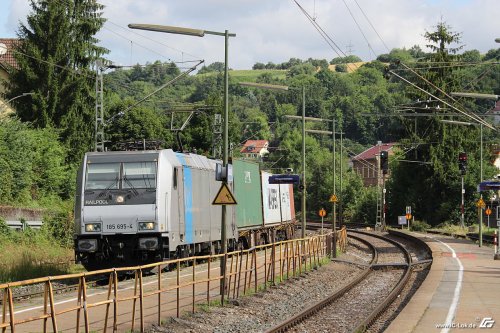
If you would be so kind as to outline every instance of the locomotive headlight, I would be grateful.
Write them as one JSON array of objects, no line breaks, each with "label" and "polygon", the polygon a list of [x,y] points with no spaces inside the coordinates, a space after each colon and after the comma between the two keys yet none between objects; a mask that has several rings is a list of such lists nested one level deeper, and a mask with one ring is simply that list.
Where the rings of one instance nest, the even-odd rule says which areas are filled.
[{"label": "locomotive headlight", "polygon": [[145,230],[154,230],[155,226],[155,223],[153,222],[139,222],[139,228],[138,228],[140,231]]},{"label": "locomotive headlight", "polygon": [[139,249],[144,250],[156,250],[158,247],[158,239],[156,238],[139,238],[138,242],[139,248]]},{"label": "locomotive headlight", "polygon": [[78,241],[78,250],[82,252],[93,252],[97,250],[97,239],[81,239],[79,240]]},{"label": "locomotive headlight", "polygon": [[88,224],[85,224],[85,231],[88,232],[100,232],[101,230],[101,224],[99,223],[92,223]]},{"label": "locomotive headlight", "polygon": [[123,203],[124,201],[124,196],[120,195],[118,196],[117,196],[115,200],[117,204],[118,203]]}]

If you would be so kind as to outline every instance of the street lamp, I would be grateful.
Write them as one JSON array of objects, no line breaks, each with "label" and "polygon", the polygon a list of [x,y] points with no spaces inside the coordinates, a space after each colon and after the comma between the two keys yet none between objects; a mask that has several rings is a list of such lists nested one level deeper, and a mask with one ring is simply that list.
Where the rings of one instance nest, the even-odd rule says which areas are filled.
[{"label": "street lamp", "polygon": [[[306,182],[305,171],[306,167],[305,156],[305,133],[308,132],[320,134],[332,134],[333,140],[333,171],[334,175],[333,180],[333,191],[335,196],[335,181],[336,177],[335,160],[335,119],[331,120],[311,117],[305,117],[305,88],[303,85],[302,90],[302,116],[285,115],[286,118],[297,119],[302,119],[302,167],[303,171],[302,178],[302,184],[303,186],[301,200],[302,198],[301,237],[305,239],[306,221]],[[239,85],[249,87],[266,89],[268,90],[287,91],[294,88],[289,88],[288,86],[267,84],[248,82],[240,82]],[[328,122],[333,122],[333,127],[332,131],[308,130],[305,129],[305,120],[309,121]],[[333,257],[336,257],[336,200],[334,201],[333,220]]]},{"label": "street lamp", "polygon": [[499,95],[491,94],[474,93],[462,92],[451,92],[451,96],[461,97],[474,98],[480,99],[497,100],[499,99]]},{"label": "street lamp", "polygon": [[[305,153],[305,120],[310,118],[305,117],[305,88],[303,85],[302,90],[302,117],[296,116],[286,116],[292,118],[298,118],[302,119],[302,187],[302,201],[301,234],[301,238],[305,238],[306,220],[306,175],[305,168],[306,170]],[[240,82],[239,84],[243,86],[273,90],[286,91],[290,90],[288,86],[280,85],[263,84],[248,82]]]},{"label": "street lamp", "polygon": [[[227,186],[228,144],[228,63],[228,45],[229,37],[235,37],[236,35],[225,30],[225,32],[219,32],[171,26],[144,24],[129,24],[128,27],[132,29],[136,29],[160,32],[165,33],[177,34],[202,37],[206,34],[221,36],[225,36],[225,51],[224,84],[224,112],[223,135],[223,169],[226,170],[226,175],[223,179],[223,186]],[[221,231],[221,250],[224,255],[221,259],[221,276],[223,276],[221,283],[221,295],[224,295],[226,273],[226,259],[225,257],[227,253],[226,216],[226,206],[222,204]]]},{"label": "street lamp", "polygon": [[29,92],[27,93],[23,93],[20,95],[14,97],[10,99],[3,103],[3,108],[7,108],[9,103],[19,98],[26,96],[30,96],[36,94],[33,92]]}]

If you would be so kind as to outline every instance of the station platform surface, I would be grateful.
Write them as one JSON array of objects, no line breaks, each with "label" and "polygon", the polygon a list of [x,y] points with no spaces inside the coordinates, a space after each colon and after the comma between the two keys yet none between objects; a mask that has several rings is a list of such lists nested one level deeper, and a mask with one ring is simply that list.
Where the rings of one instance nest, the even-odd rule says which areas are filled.
[{"label": "station platform surface", "polygon": [[494,260],[494,250],[492,246],[480,246],[470,241],[447,236],[416,233],[410,233],[425,241],[430,247],[433,253],[433,262],[430,270],[425,280],[410,301],[390,325],[385,332],[397,333],[406,332],[417,332],[421,333],[434,332],[464,332],[481,330],[481,332],[500,332],[500,260]]}]

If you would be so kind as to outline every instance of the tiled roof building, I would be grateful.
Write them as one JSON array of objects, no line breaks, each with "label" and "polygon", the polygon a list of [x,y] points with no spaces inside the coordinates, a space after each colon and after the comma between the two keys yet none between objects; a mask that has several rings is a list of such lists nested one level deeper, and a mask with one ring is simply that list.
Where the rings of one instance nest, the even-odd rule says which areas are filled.
[{"label": "tiled roof building", "polygon": [[17,68],[17,63],[14,57],[13,46],[20,41],[18,40],[20,39],[8,38],[0,38],[0,44],[2,49],[6,49],[5,54],[1,54],[4,52],[0,52],[0,69],[6,71],[7,71],[8,67],[9,66],[13,66],[11,67]]},{"label": "tiled roof building", "polygon": [[268,149],[267,149],[269,144],[268,140],[247,140],[244,145],[242,149],[240,151],[245,158],[252,159],[262,159],[263,156],[269,153]]},{"label": "tiled roof building", "polygon": [[[380,181],[379,172],[379,157],[381,151],[387,151],[389,156],[394,155],[393,149],[394,143],[382,143],[384,144],[372,146],[361,153],[351,158],[353,166],[353,170],[357,172],[361,176],[363,180],[364,186],[376,186],[378,181]],[[389,173],[386,177],[390,176],[390,169]]]}]

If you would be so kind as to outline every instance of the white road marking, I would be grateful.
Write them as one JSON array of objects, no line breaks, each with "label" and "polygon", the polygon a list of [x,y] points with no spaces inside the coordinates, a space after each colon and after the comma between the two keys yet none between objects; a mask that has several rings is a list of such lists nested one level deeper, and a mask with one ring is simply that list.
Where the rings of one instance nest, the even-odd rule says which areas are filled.
[{"label": "white road marking", "polygon": [[[447,247],[452,253],[452,257],[456,260],[459,267],[457,280],[454,292],[452,303],[450,305],[446,319],[445,323],[450,328],[456,313],[457,307],[460,295],[463,277],[463,266],[460,260],[457,256],[455,251],[452,247],[445,243],[435,238],[427,236],[439,242]],[[449,333],[449,328],[443,328],[440,333]]]}]

